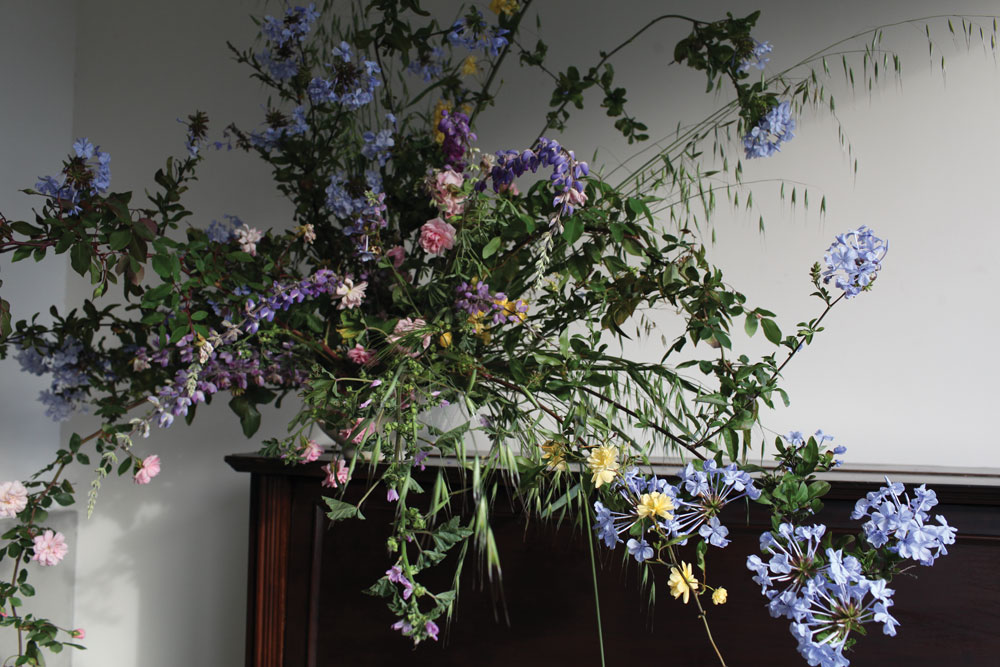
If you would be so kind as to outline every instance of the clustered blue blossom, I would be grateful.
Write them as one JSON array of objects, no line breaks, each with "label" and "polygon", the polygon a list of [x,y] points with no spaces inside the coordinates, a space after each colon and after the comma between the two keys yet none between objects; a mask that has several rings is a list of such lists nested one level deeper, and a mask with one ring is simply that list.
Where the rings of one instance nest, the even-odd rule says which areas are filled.
[{"label": "clustered blue blossom", "polygon": [[[703,470],[697,470],[690,464],[679,472],[680,482],[677,486],[670,485],[665,479],[643,477],[636,468],[629,469],[612,485],[631,508],[627,512],[615,512],[598,500],[594,505],[597,535],[609,549],[623,541],[620,536],[640,521],[635,507],[640,503],[643,495],[656,492],[668,497],[674,506],[669,518],[655,517],[656,525],[674,538],[682,538],[680,544],[696,533],[711,545],[722,548],[729,544],[727,528],[722,525],[717,515],[727,503],[745,497],[756,498],[761,495],[748,473],[739,470],[736,463],[720,468],[711,460],[705,462]],[[653,551],[643,534],[639,539],[631,538],[626,544],[631,555],[640,563],[653,556]]]},{"label": "clustered blue blossom", "polygon": [[83,350],[83,345],[73,337],[67,337],[60,346],[53,344],[47,347],[44,354],[32,347],[25,348],[16,356],[23,371],[39,376],[50,373],[53,377],[50,388],[40,392],[39,399],[46,407],[45,414],[54,421],[66,421],[86,397],[87,389],[90,385],[90,380],[86,372],[80,368],[80,354]]},{"label": "clustered blue blossom", "polygon": [[381,85],[381,81],[377,75],[382,71],[376,62],[365,60],[356,65],[350,44],[343,42],[332,50],[335,60],[326,67],[332,71],[332,78],[314,77],[306,90],[313,104],[334,104],[338,103],[348,110],[355,110],[373,101],[373,90]]},{"label": "clustered blue blossom", "polygon": [[461,112],[449,112],[445,109],[442,113],[442,118],[438,125],[438,129],[444,136],[442,144],[442,150],[446,159],[446,168],[450,167],[460,173],[465,167],[465,157],[471,145],[477,138],[471,130],[468,116]]},{"label": "clustered blue blossom", "polygon": [[751,53],[751,57],[743,60],[737,69],[740,72],[748,72],[752,66],[762,72],[765,68],[771,59],[764,55],[774,50],[769,41],[761,42],[754,40],[754,47]]},{"label": "clustered blue blossom", "polygon": [[338,218],[344,220],[351,220],[363,212],[368,205],[364,192],[382,193],[383,189],[381,174],[376,170],[370,169],[365,171],[363,185],[348,180],[346,173],[342,170],[337,170],[331,177],[330,183],[326,189],[326,207]]},{"label": "clustered blue blossom", "polygon": [[59,206],[71,215],[75,215],[81,212],[79,205],[81,198],[85,194],[92,196],[106,193],[110,186],[111,177],[109,153],[101,151],[86,138],[79,138],[73,145],[75,156],[64,168],[59,178],[48,176],[40,177],[34,188],[38,192],[55,200]]},{"label": "clustered blue blossom", "polygon": [[[575,209],[586,201],[583,183],[579,180],[589,175],[589,168],[586,162],[576,160],[574,152],[565,150],[557,141],[540,138],[533,149],[527,149],[520,153],[512,150],[496,152],[496,162],[490,172],[494,192],[499,192],[510,187],[514,180],[526,171],[536,172],[540,166],[553,167],[550,179],[557,193],[553,201],[553,206],[559,206],[561,215],[571,215]],[[479,191],[485,190],[485,180],[476,185]]]},{"label": "clustered blue blossom", "polygon": [[443,72],[443,66],[446,55],[445,51],[439,47],[434,47],[429,51],[420,55],[420,57],[411,61],[407,66],[407,70],[411,73],[420,75],[425,82],[429,82],[434,79],[440,77]]},{"label": "clustered blue blossom", "polygon": [[300,105],[293,109],[290,122],[285,122],[283,118],[280,124],[275,124],[261,132],[251,132],[249,138],[252,145],[264,151],[269,152],[277,147],[281,138],[301,135],[307,132],[309,127],[305,117],[305,108]]},{"label": "clustered blue blossom", "polygon": [[935,515],[937,525],[929,524],[928,510],[938,504],[935,492],[922,485],[916,488],[912,499],[906,494],[904,484],[893,483],[886,479],[887,485],[857,501],[855,508],[851,515],[852,520],[869,517],[863,528],[867,541],[877,548],[887,545],[890,552],[897,553],[900,557],[914,560],[925,566],[932,566],[937,557],[948,554],[945,545],[955,544],[956,531],[942,515]]},{"label": "clustered blue blossom", "polygon": [[489,26],[485,23],[482,13],[475,9],[473,13],[455,22],[447,36],[448,42],[453,46],[462,46],[471,51],[482,49],[492,57],[498,56],[500,50],[509,44],[506,36],[509,31],[495,26]]},{"label": "clustered blue blossom", "polygon": [[216,220],[212,220],[206,232],[209,241],[217,243],[227,243],[235,238],[235,229],[245,225],[236,215],[223,214],[224,221],[220,222]]},{"label": "clustered blue blossom", "polygon": [[748,159],[771,156],[774,152],[779,151],[782,143],[794,138],[793,132],[796,126],[796,121],[790,117],[790,102],[784,101],[770,109],[757,123],[744,138],[745,155]]},{"label": "clustered blue blossom", "polygon": [[388,224],[384,217],[386,209],[384,192],[376,194],[372,192],[368,197],[365,205],[361,210],[351,225],[345,227],[342,231],[344,235],[352,237],[355,243],[355,255],[363,262],[371,261],[377,258],[371,242],[371,237],[377,234],[382,229],[386,228]]},{"label": "clustered blue blossom", "polygon": [[835,286],[845,291],[846,298],[851,298],[869,287],[876,277],[888,247],[887,242],[877,237],[865,226],[837,236],[835,241],[826,252],[825,257],[826,268],[823,274],[824,283],[828,284],[833,278]]},{"label": "clustered blue blossom", "polygon": [[[800,448],[804,446],[806,442],[805,437],[802,432],[796,431],[792,431],[785,435],[779,436],[795,448]],[[825,441],[834,441],[834,436],[825,433],[820,429],[815,432],[814,437],[818,445],[822,445]],[[831,450],[834,455],[842,455],[847,452],[847,447],[839,445]],[[843,460],[834,460],[833,467],[839,467],[843,464]]]},{"label": "clustered blue blossom", "polygon": [[266,16],[261,26],[261,31],[271,48],[257,54],[258,61],[266,67],[273,78],[279,81],[289,80],[298,73],[298,59],[293,47],[303,42],[319,15],[313,3],[305,7],[297,6],[286,10],[283,20],[270,16]]},{"label": "clustered blue blossom", "polygon": [[[373,161],[377,160],[380,166],[384,166],[391,157],[391,150],[395,144],[394,136],[394,128],[390,126],[377,132],[370,131],[365,131],[362,136],[364,144],[361,150],[362,155],[369,160]],[[393,125],[395,121],[395,117],[391,114],[387,114],[387,120]]]}]

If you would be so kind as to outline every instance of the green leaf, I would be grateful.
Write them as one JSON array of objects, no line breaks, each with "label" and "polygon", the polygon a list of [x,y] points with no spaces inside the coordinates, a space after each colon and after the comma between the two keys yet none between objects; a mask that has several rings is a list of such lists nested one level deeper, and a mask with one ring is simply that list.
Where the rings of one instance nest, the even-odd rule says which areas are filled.
[{"label": "green leaf", "polygon": [[496,253],[499,249],[502,242],[501,238],[498,236],[491,239],[482,250],[482,255],[483,259],[487,259]]},{"label": "green leaf", "polygon": [[128,246],[131,240],[131,232],[127,230],[119,230],[111,233],[109,240],[109,244],[112,250],[121,250]]},{"label": "green leaf", "polygon": [[81,275],[85,275],[90,268],[91,248],[86,242],[79,242],[72,246],[70,253],[71,259],[71,265],[74,270]]},{"label": "green leaf", "polygon": [[246,437],[250,439],[259,428],[261,420],[261,415],[253,403],[252,403],[244,396],[236,396],[231,399],[229,403],[230,408],[239,416],[242,429]]},{"label": "green leaf", "polygon": [[753,313],[747,313],[744,328],[745,331],[748,336],[751,337],[755,334],[758,328],[758,317]]},{"label": "green leaf", "polygon": [[324,497],[323,499],[330,509],[326,516],[333,521],[338,521],[350,518],[364,519],[365,518],[356,506],[334,498]]},{"label": "green leaf", "polygon": [[169,282],[171,278],[173,269],[171,260],[168,255],[157,254],[152,257],[152,265],[157,274],[164,280]]},{"label": "green leaf", "polygon": [[577,241],[582,236],[584,229],[584,225],[582,220],[577,215],[564,221],[563,237],[567,243],[571,245]]},{"label": "green leaf", "polygon": [[767,339],[774,344],[780,344],[782,336],[781,337],[781,332],[778,326],[773,320],[764,318],[760,320],[760,324]]}]

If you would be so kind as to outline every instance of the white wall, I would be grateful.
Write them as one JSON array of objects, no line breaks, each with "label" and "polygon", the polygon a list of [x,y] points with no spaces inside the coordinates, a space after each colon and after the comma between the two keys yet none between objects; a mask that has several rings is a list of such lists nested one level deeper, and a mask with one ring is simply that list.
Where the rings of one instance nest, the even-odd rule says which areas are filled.
[{"label": "white wall", "polygon": [[[886,44],[903,50],[907,65],[902,84],[853,101],[837,80],[838,112],[861,159],[856,182],[838,146],[835,125],[825,115],[800,117],[797,137],[774,159],[746,164],[746,181],[783,176],[809,185],[814,209],[807,215],[781,207],[774,186],[764,185],[755,195],[767,222],[767,235],[758,235],[755,217],[719,213],[712,256],[753,303],[778,311],[785,330],[818,312],[808,297],[807,271],[836,233],[865,223],[890,240],[890,252],[875,290],[837,308],[828,319],[829,329],[785,373],[794,405],[766,418],[774,432],[823,428],[848,446],[852,462],[1000,467],[1000,454],[988,445],[997,361],[976,344],[998,321],[985,291],[1000,278],[991,253],[997,235],[991,214],[998,137],[994,121],[1000,75],[979,49],[956,48],[939,32],[950,65],[947,83],[928,67],[921,27],[888,34]],[[254,30],[246,15],[262,3],[249,1],[136,3],[125,0],[88,0],[78,3],[7,2],[2,7],[5,39],[0,44],[8,100],[0,129],[7,152],[0,168],[0,210],[24,216],[23,199],[12,192],[55,170],[75,136],[87,136],[112,154],[113,188],[144,190],[167,154],[183,152],[183,127],[174,120],[198,108],[209,112],[218,130],[232,119],[249,126],[259,120],[262,95],[230,59],[224,41],[248,45]],[[164,473],[148,487],[137,488],[126,480],[106,483],[93,520],[80,519],[76,539],[76,600],[66,625],[88,629],[87,651],[74,657],[74,665],[242,665],[248,477],[229,471],[221,456],[257,447],[243,439],[223,400],[202,411],[195,425],[156,433],[139,447],[163,457]],[[664,27],[625,51],[615,67],[630,93],[630,111],[653,127],[672,128],[678,120],[694,120],[718,102],[702,95],[702,75],[666,67],[682,27]],[[766,2],[757,35],[774,43],[773,64],[788,65],[819,45],[878,23],[935,12],[934,3],[795,3]],[[244,155],[211,155],[188,199],[197,226],[230,212],[259,227],[287,225],[287,206],[268,188],[266,168]],[[589,62],[593,51],[615,45],[643,20],[663,11],[661,2],[630,3],[627,17],[615,3],[539,2],[553,67]],[[36,390],[6,362],[0,382],[0,478],[23,477],[56,448],[59,435],[31,402]],[[485,151],[527,145],[534,137],[547,104],[549,84],[514,67],[504,73],[504,100],[480,121],[480,145]],[[628,155],[594,102],[592,121],[574,120],[562,143],[588,157],[598,147],[611,159]],[[5,297],[23,314],[42,277],[54,286],[52,302],[61,302],[64,270],[49,264],[40,272],[3,271]],[[707,2],[686,10],[710,18],[750,12],[756,4]],[[94,429],[96,421],[82,416],[62,429],[61,437]],[[71,273],[66,284],[71,303],[89,291]],[[973,13],[1000,13],[1000,2],[978,2],[962,8]],[[260,438],[282,431],[282,418],[266,418]],[[85,489],[93,472],[79,467],[71,475]],[[821,193],[827,194],[828,215],[822,220],[815,213]]]}]

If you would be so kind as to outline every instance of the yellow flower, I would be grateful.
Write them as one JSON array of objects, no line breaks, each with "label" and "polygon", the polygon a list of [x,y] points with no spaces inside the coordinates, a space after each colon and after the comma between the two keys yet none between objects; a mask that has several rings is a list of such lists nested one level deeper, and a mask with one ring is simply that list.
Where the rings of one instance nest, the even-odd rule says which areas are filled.
[{"label": "yellow flower", "polygon": [[466,76],[476,74],[478,70],[477,62],[474,55],[469,55],[463,62],[461,70],[461,75]]},{"label": "yellow flower", "polygon": [[592,481],[598,489],[602,484],[609,483],[613,480],[619,467],[617,459],[618,451],[616,446],[601,446],[592,451],[587,460],[588,465],[593,473]]},{"label": "yellow flower", "polygon": [[547,465],[550,470],[567,470],[567,465],[565,458],[565,450],[562,444],[551,440],[540,446],[543,452],[542,459],[549,459]]},{"label": "yellow flower", "polygon": [[444,332],[439,336],[438,341],[439,345],[443,348],[448,348],[452,345],[453,337],[451,332]]},{"label": "yellow flower", "polygon": [[518,8],[517,0],[492,0],[489,6],[490,10],[494,12],[498,16],[502,13],[509,16],[514,14]]},{"label": "yellow flower", "polygon": [[[509,321],[509,318],[514,317],[523,322],[527,316],[526,312],[520,312],[518,309],[518,302],[512,302],[505,298],[503,299],[495,299],[494,302],[502,311],[502,316]],[[522,300],[520,303],[524,303]]]},{"label": "yellow flower", "polygon": [[666,520],[673,519],[671,512],[674,508],[671,498],[659,492],[643,494],[636,508],[640,519],[647,518],[654,518],[658,516]]},{"label": "yellow flower", "polygon": [[432,127],[435,140],[438,144],[443,143],[445,136],[438,128],[439,125],[443,117],[443,112],[452,110],[453,107],[452,102],[442,99],[437,102],[432,117]]},{"label": "yellow flower", "polygon": [[728,594],[726,589],[722,587],[716,589],[713,593],[712,598],[713,604],[718,605],[725,604],[727,600]]},{"label": "yellow flower", "polygon": [[685,562],[681,562],[681,570],[676,567],[671,567],[671,573],[668,582],[671,594],[675,599],[683,596],[683,603],[688,604],[690,593],[697,590],[699,585],[693,574],[692,566]]}]

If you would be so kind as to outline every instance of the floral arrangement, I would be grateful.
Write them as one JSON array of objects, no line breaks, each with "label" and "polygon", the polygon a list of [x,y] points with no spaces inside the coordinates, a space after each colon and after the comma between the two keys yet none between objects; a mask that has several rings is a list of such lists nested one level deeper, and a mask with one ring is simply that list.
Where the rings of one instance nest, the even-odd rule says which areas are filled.
[{"label": "floral arrangement", "polygon": [[[42,650],[60,650],[85,636],[27,612],[31,568],[56,566],[68,551],[65,538],[44,525],[50,509],[74,503],[80,491],[62,477],[69,465],[97,466],[86,507],[94,512],[103,480],[114,472],[148,485],[161,473],[160,459],[138,437],[194,418],[199,405],[225,396],[248,438],[260,427],[260,406],[292,394],[302,403],[286,438],[266,440],[262,451],[293,465],[329,458],[324,467],[331,521],[362,517],[363,505],[341,500],[360,465],[374,469],[368,490],[398,504],[384,577],[370,586],[398,619],[391,627],[417,643],[439,639],[439,621],[452,610],[457,590],[430,591],[419,580],[457,546],[480,549],[492,573],[500,566],[490,523],[492,489],[504,479],[515,480],[526,511],[549,516],[567,512],[592,529],[595,538],[654,572],[661,565],[672,597],[694,603],[712,641],[705,606],[726,603],[726,588],[704,578],[710,551],[730,544],[718,513],[729,503],[762,502],[774,513],[773,530],[760,536],[760,553],[747,554],[747,571],[719,577],[752,576],[772,616],[785,618],[800,652],[809,665],[848,665],[847,651],[870,622],[894,635],[891,578],[914,562],[929,566],[955,541],[955,529],[929,512],[937,502],[933,491],[891,483],[859,500],[853,518],[865,521],[856,537],[834,535],[812,520],[829,485],[815,476],[836,468],[845,447],[829,447],[830,435],[792,433],[776,440],[777,468],[748,464],[761,407],[788,398],[779,385],[782,369],[813,339],[830,309],[873,288],[889,245],[864,226],[837,236],[809,278],[821,312],[787,335],[772,312],[749,304],[706,259],[692,202],[706,201],[701,143],[715,140],[714,158],[738,183],[742,160],[769,158],[794,137],[796,110],[828,100],[816,78],[766,73],[771,45],[752,36],[757,14],[708,22],[669,14],[647,23],[629,41],[666,19],[686,22],[692,32],[675,47],[674,60],[706,74],[709,90],[731,90],[732,100],[705,121],[688,126],[616,183],[552,138],[593,92],[628,143],[647,141],[648,127],[628,113],[626,91],[615,84],[610,51],[587,69],[546,70],[544,42],[530,49],[518,33],[531,1],[493,0],[488,15],[473,7],[442,23],[414,1],[373,0],[348,23],[324,16],[311,4],[261,18],[259,44],[232,52],[271,93],[259,128],[228,127],[214,135],[202,112],[186,118],[185,151],[158,171],[148,205],[112,188],[109,154],[86,139],[77,140],[61,170],[26,190],[40,205],[33,221],[0,220],[0,250],[18,261],[68,253],[72,268],[94,285],[92,298],[44,326],[33,318],[13,320],[11,305],[0,299],[0,355],[15,355],[27,372],[53,378],[40,400],[56,421],[87,406],[102,425],[90,435],[74,434],[49,465],[29,480],[0,483],[0,516],[17,520],[3,536],[0,560],[13,564],[13,576],[0,583],[0,625],[17,631],[19,652],[11,664],[42,664]],[[259,229],[232,214],[207,226],[187,225],[182,195],[202,162],[227,149],[250,152],[270,165],[275,185],[295,207],[289,229]],[[499,67],[514,58],[553,77],[552,108],[536,141],[494,152],[478,145],[474,121],[491,106]],[[639,363],[613,351],[627,321],[643,321],[638,310],[661,307],[679,314],[685,327],[659,363]],[[452,462],[468,479],[475,509],[470,517],[452,513],[446,476],[426,491],[411,476],[431,458]],[[741,320],[747,336],[760,330],[774,351],[756,360],[735,352],[730,329]],[[645,475],[652,457],[667,452],[689,460],[674,479]],[[444,432],[434,417],[442,407],[462,417],[460,426]],[[490,441],[488,451],[471,451],[468,437],[475,431]],[[313,426],[328,434],[330,445],[319,444]]]}]

